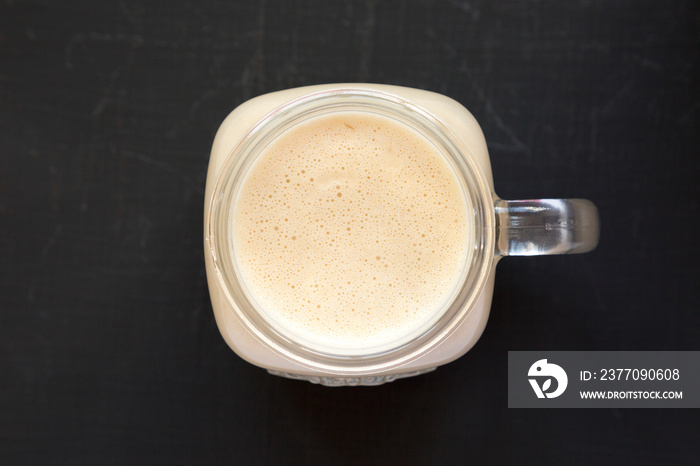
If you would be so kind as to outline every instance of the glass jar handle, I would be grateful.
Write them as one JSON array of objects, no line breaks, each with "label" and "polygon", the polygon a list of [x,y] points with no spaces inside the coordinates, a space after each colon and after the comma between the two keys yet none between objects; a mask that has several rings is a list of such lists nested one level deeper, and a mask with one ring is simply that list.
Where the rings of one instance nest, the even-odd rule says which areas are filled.
[{"label": "glass jar handle", "polygon": [[597,246],[599,237],[599,220],[597,208],[592,202],[582,199],[546,199],[524,200],[499,200],[495,202],[497,226],[496,253],[502,256],[525,256],[582,253],[591,251]]}]

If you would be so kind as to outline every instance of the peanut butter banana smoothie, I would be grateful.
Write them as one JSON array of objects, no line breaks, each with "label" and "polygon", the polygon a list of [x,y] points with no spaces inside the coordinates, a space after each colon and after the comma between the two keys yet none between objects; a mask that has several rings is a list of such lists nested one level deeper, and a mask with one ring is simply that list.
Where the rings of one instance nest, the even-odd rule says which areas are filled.
[{"label": "peanut butter banana smoothie", "polygon": [[243,281],[260,308],[282,333],[290,334],[313,346],[343,348],[356,352],[394,342],[424,329],[446,305],[459,281],[467,255],[467,205],[455,173],[430,142],[411,129],[389,118],[356,112],[314,118],[287,131],[265,149],[247,172],[234,206],[233,245]]}]

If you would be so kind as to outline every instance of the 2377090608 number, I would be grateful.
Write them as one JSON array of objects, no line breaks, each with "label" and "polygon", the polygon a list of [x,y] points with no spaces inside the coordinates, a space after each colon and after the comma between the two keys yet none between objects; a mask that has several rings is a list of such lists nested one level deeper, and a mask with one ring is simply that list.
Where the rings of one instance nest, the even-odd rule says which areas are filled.
[{"label": "2377090608 number", "polygon": [[599,380],[606,381],[635,380],[672,380],[676,381],[680,379],[679,369],[601,369],[600,372],[601,375]]}]

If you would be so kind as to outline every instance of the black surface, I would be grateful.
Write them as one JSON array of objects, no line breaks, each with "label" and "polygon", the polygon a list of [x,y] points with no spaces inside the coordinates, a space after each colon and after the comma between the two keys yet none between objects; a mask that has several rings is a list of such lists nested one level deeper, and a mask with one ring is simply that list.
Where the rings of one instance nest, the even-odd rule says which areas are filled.
[{"label": "black surface", "polygon": [[[506,368],[508,350],[699,350],[700,324],[698,274],[700,78],[700,7],[693,1],[315,2],[177,2],[5,1],[0,6],[0,463],[5,464],[480,464],[698,464],[700,420],[694,410],[508,410]],[[603,230],[599,249],[590,255],[503,260],[499,266],[491,319],[482,339],[467,356],[428,375],[375,388],[331,389],[273,377],[239,359],[227,348],[215,326],[204,275],[202,240],[203,189],[210,145],[218,125],[235,106],[256,95],[283,88],[338,81],[371,81],[440,91],[464,104],[479,119],[489,144],[497,191],[503,198],[584,197],[598,203]]]}]

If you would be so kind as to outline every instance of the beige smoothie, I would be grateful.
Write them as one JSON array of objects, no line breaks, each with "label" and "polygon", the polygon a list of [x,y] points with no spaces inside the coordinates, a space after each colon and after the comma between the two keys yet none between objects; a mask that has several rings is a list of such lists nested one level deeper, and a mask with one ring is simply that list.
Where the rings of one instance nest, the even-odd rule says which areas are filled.
[{"label": "beige smoothie", "polygon": [[369,113],[347,112],[313,118],[297,125],[275,139],[258,157],[247,172],[235,203],[232,245],[243,283],[261,313],[276,330],[313,348],[331,348],[356,354],[376,351],[416,336],[432,325],[450,303],[468,258],[468,204],[455,171],[432,143],[417,132],[390,118]]},{"label": "beige smoothie", "polygon": [[[474,193],[466,190],[491,191],[493,183],[485,140],[477,122],[462,105],[444,96],[422,90],[371,84],[335,84],[285,90],[258,97],[239,106],[223,122],[213,143],[205,195],[205,261],[212,305],[221,334],[232,349],[247,361],[291,378],[332,377],[318,382],[326,384],[374,384],[426,371],[457,358],[472,347],[485,328],[493,286],[493,270],[490,257],[476,293],[455,307],[454,303],[464,298],[466,276],[473,276],[474,257],[482,250],[493,256],[493,243],[483,232],[493,229],[493,213],[486,211],[485,225],[475,226],[480,205],[473,205]],[[308,97],[338,93],[345,95],[357,93],[342,110],[316,112],[271,135],[268,120],[287,121],[280,114]],[[444,139],[417,127],[413,113],[424,112],[445,130],[480,175],[476,185],[464,179],[465,168],[445,153]],[[357,105],[358,99],[375,100],[375,94],[386,100],[399,99],[407,106],[416,105],[410,118],[396,118],[396,104],[391,111],[374,111],[372,105]],[[464,317],[444,320],[448,308]]]}]

